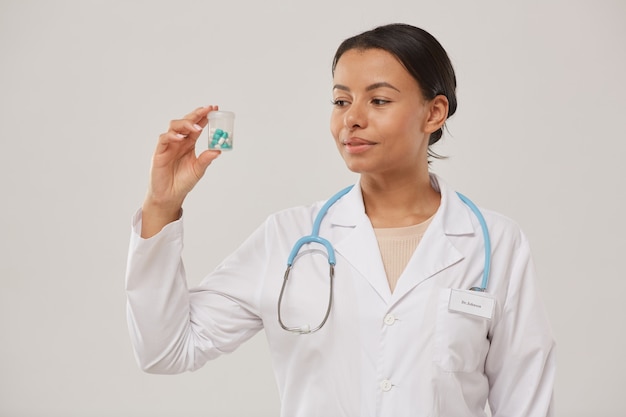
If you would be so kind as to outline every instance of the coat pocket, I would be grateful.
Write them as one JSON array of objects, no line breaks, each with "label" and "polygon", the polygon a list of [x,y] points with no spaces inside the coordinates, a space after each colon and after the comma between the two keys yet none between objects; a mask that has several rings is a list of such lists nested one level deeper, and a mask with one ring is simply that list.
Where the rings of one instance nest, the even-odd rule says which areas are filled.
[{"label": "coat pocket", "polygon": [[489,346],[488,334],[490,323],[489,319],[473,315],[450,310],[449,304],[451,289],[447,288],[440,290],[437,306],[437,312],[435,328],[434,361],[443,371],[454,372],[467,372],[484,371],[484,365]]}]

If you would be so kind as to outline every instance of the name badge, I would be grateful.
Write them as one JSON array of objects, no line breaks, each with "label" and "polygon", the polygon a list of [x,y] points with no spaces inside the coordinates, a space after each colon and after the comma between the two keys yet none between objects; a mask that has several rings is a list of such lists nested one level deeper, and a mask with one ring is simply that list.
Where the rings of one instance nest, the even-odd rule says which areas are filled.
[{"label": "name badge", "polygon": [[488,319],[492,318],[495,305],[495,299],[483,293],[473,291],[465,290],[452,289],[450,294],[449,305],[448,307],[450,311],[453,311],[465,313],[481,317]]}]

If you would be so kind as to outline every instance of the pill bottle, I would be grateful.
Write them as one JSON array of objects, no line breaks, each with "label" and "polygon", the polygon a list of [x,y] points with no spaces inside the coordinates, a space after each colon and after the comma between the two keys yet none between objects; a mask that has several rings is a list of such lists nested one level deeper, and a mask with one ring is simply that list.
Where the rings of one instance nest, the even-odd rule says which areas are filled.
[{"label": "pill bottle", "polygon": [[226,151],[228,150],[232,150],[234,137],[234,123],[235,113],[228,111],[211,111],[208,115],[208,148],[210,149]]}]

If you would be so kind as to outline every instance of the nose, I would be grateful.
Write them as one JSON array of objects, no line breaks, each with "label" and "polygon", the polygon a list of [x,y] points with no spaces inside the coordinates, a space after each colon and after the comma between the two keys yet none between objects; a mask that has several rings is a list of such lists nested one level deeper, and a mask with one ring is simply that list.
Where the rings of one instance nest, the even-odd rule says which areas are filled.
[{"label": "nose", "polygon": [[366,112],[358,102],[353,102],[347,110],[344,115],[344,123],[345,127],[351,130],[358,128],[363,128],[366,126],[367,122]]}]

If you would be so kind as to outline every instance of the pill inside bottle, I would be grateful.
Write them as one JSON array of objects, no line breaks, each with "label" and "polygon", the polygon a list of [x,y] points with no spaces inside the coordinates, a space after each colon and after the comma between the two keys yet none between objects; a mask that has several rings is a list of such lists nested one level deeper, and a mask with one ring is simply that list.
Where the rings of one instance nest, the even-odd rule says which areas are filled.
[{"label": "pill inside bottle", "polygon": [[211,111],[208,115],[208,148],[211,149],[220,150],[224,151],[233,149],[234,133],[234,123],[235,113],[228,111]]}]

